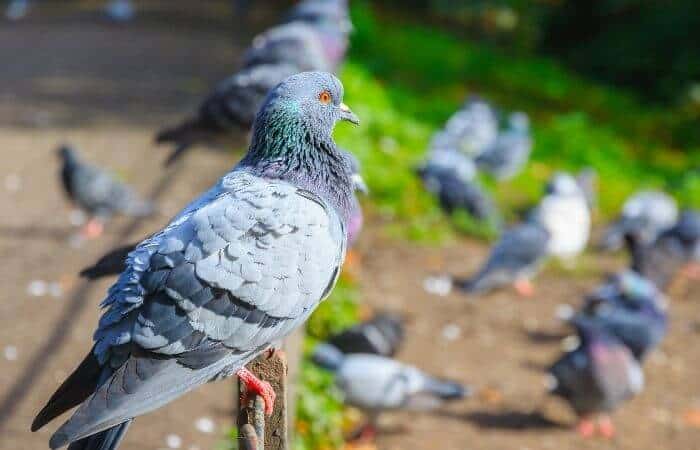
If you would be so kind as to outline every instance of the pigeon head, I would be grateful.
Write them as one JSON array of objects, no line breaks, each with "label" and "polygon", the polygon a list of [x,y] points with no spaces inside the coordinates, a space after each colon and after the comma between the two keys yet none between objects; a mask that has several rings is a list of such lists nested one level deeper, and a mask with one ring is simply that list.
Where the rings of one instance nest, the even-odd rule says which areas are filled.
[{"label": "pigeon head", "polygon": [[557,172],[550,180],[547,184],[546,189],[547,194],[570,196],[573,195],[581,195],[581,190],[575,178],[567,173]]},{"label": "pigeon head", "polygon": [[305,136],[314,141],[329,141],[336,122],[343,120],[359,125],[359,119],[342,101],[344,92],[342,83],[332,74],[324,72],[303,72],[291,76],[275,87],[269,94],[255,121],[253,144],[261,145],[260,139],[292,139]]}]

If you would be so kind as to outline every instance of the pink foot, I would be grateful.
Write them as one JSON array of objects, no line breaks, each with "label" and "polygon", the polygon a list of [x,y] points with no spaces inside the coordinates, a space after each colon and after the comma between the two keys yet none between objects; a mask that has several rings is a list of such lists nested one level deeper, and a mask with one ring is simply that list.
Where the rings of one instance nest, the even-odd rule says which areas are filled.
[{"label": "pink foot", "polygon": [[590,438],[594,436],[595,430],[595,425],[593,421],[589,419],[581,419],[577,425],[576,429],[579,435],[584,438]]},{"label": "pink foot", "polygon": [[682,273],[685,277],[696,281],[700,280],[700,263],[694,262],[690,263],[683,268]]},{"label": "pink foot", "polygon": [[366,443],[373,442],[376,438],[377,433],[375,428],[372,424],[368,423],[363,426],[357,439],[357,441]]},{"label": "pink foot", "polygon": [[260,395],[263,399],[265,406],[265,414],[269,416],[272,414],[274,408],[274,404],[276,396],[275,392],[270,383],[259,379],[251,372],[247,368],[242,368],[236,373],[239,378],[246,386],[246,391],[243,397],[243,403],[247,403],[246,398],[249,393],[254,393]]},{"label": "pink foot", "polygon": [[517,293],[521,296],[526,298],[530,298],[534,296],[535,289],[533,285],[530,280],[526,279],[520,279],[515,281],[514,286]]},{"label": "pink foot", "polygon": [[83,228],[81,233],[85,238],[92,239],[99,237],[103,233],[104,229],[104,225],[97,219],[92,218],[88,221]]},{"label": "pink foot", "polygon": [[601,436],[607,439],[612,439],[615,435],[615,428],[610,417],[605,416],[598,419],[598,430]]}]

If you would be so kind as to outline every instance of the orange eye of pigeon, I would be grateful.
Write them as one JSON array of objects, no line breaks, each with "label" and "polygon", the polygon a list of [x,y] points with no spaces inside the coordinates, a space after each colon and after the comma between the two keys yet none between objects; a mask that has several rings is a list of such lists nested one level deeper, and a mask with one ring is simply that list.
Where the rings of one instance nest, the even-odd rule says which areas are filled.
[{"label": "orange eye of pigeon", "polygon": [[330,103],[331,101],[331,96],[329,92],[324,90],[319,95],[319,100],[322,104],[326,105]]}]

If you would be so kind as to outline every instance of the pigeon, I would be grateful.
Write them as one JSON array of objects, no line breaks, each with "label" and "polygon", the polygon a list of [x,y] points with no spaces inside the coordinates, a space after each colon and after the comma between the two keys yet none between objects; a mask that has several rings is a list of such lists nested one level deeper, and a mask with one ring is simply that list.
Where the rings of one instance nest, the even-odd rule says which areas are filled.
[{"label": "pigeon", "polygon": [[545,195],[533,212],[534,218],[546,228],[550,236],[547,250],[549,254],[564,261],[569,262],[585,249],[590,235],[591,217],[585,196],[574,177],[565,173],[556,173],[547,184]]},{"label": "pigeon", "polygon": [[295,22],[272,27],[254,38],[252,44],[243,57],[243,67],[252,67],[265,64],[276,64],[285,63],[295,66],[299,71],[314,70],[331,70],[329,63],[326,59],[323,48],[318,35],[313,27],[305,23]]},{"label": "pigeon", "polygon": [[136,217],[143,217],[151,215],[156,211],[153,204],[139,198],[133,190],[102,169],[86,163],[80,159],[76,150],[68,145],[62,145],[57,152],[62,161],[61,176],[62,184],[67,195],[71,201],[87,213],[91,217],[83,230],[84,235],[91,238],[99,236],[103,230],[105,221],[115,214],[121,214]]},{"label": "pigeon", "polygon": [[625,234],[633,232],[643,245],[651,244],[661,232],[673,226],[678,218],[678,208],[674,199],[661,191],[641,191],[629,198],[624,204],[619,218],[605,230],[602,240],[601,245],[605,250],[618,250],[623,246]]},{"label": "pigeon", "polygon": [[264,64],[243,69],[220,83],[207,97],[200,106],[197,114],[174,127],[161,130],[155,139],[158,144],[172,143],[175,147],[165,164],[170,165],[185,154],[193,145],[201,143],[215,143],[228,138],[236,132],[247,132],[255,119],[255,115],[270,90],[287,77],[300,72],[296,66],[284,63],[278,64]]},{"label": "pigeon", "polygon": [[488,221],[496,225],[500,222],[498,213],[490,196],[480,185],[476,179],[476,171],[473,161],[463,154],[449,150],[435,150],[430,153],[428,161],[416,170],[426,189],[432,194],[437,197],[443,210],[450,214],[457,210],[463,210],[478,220]]},{"label": "pigeon", "polygon": [[331,69],[335,71],[345,58],[349,45],[349,35],[353,28],[350,18],[347,2],[341,1],[308,0],[301,2],[294,6],[284,20],[284,23],[302,22],[311,25],[317,33],[327,63]]},{"label": "pigeon", "polygon": [[631,271],[625,271],[617,275],[606,285],[587,297],[586,303],[580,312],[573,317],[573,323],[588,322],[600,327],[610,334],[616,337],[629,348],[635,358],[641,362],[655,348],[660,344],[667,331],[666,299],[651,281],[647,280]]},{"label": "pigeon", "polygon": [[624,344],[597,324],[586,321],[574,321],[580,342],[577,348],[565,354],[550,367],[548,383],[551,394],[562,397],[567,400],[580,419],[577,430],[584,437],[590,437],[596,432],[596,426],[592,419],[598,418],[598,430],[604,437],[611,438],[614,434],[614,427],[608,415],[622,403],[642,391],[644,380],[643,372],[638,362]]},{"label": "pigeon", "polygon": [[274,389],[244,368],[249,361],[300,326],[333,288],[343,263],[347,241],[346,228],[353,189],[350,167],[330,136],[337,121],[360,122],[344,103],[342,82],[327,72],[306,72],[289,77],[272,90],[256,118],[251,144],[244,158],[213,187],[183,209],[166,227],[146,239],[129,256],[127,267],[109,291],[103,303],[105,309],[94,336],[94,347],[73,374],[63,383],[35,419],[31,428],[35,431],[65,411],[79,405],[78,409],[52,436],[48,444],[53,450],[69,444],[69,450],[115,450],[133,418],[158,408],[206,382],[236,374],[249,390],[263,396],[267,415],[273,411]]},{"label": "pigeon", "polygon": [[451,116],[444,127],[444,133],[437,136],[434,145],[440,148],[446,148],[460,152],[471,158],[475,158],[482,154],[496,139],[498,135],[498,116],[494,109],[485,101],[477,97],[473,97],[466,101],[463,107]]},{"label": "pigeon", "polygon": [[481,153],[476,157],[475,161],[479,169],[490,174],[498,180],[508,180],[519,173],[528,161],[532,147],[532,141],[529,128],[529,120],[526,114],[521,112],[517,112],[510,115],[508,122],[508,129],[499,133],[495,140]]},{"label": "pigeon", "polygon": [[632,259],[631,269],[653,281],[661,290],[665,290],[679,271],[694,279],[700,278],[700,212],[691,210],[682,212],[679,219],[675,225],[660,233],[653,243],[649,244],[640,235],[639,230],[631,230],[626,233],[625,240]]},{"label": "pigeon", "polygon": [[316,364],[334,373],[336,384],[342,393],[345,403],[362,411],[368,415],[370,428],[374,428],[378,415],[382,412],[394,410],[428,411],[437,408],[446,402],[462,399],[471,394],[471,389],[453,381],[440,379],[424,373],[419,369],[390,358],[374,354],[364,354],[360,353],[344,354],[332,345],[323,342],[315,347],[311,358]]},{"label": "pigeon", "polygon": [[403,341],[405,332],[402,318],[395,315],[387,313],[380,313],[368,320],[357,324],[329,338],[327,342],[346,354],[351,353],[357,353],[374,354],[387,357],[391,357],[395,355]]},{"label": "pigeon", "polygon": [[534,290],[530,281],[539,271],[546,260],[548,243],[550,238],[548,230],[536,221],[527,221],[507,230],[505,230],[493,248],[487,260],[480,270],[472,278],[455,283],[459,289],[466,292],[482,294],[512,283],[520,295],[527,297],[533,296]]}]

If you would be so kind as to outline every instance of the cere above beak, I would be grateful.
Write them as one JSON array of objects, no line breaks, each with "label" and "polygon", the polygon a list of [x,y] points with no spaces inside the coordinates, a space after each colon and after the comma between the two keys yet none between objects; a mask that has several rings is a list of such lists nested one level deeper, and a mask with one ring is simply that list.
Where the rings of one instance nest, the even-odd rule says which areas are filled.
[{"label": "cere above beak", "polygon": [[340,103],[339,108],[341,112],[341,119],[344,120],[348,121],[358,126],[360,122],[359,119],[350,109],[345,103]]}]

